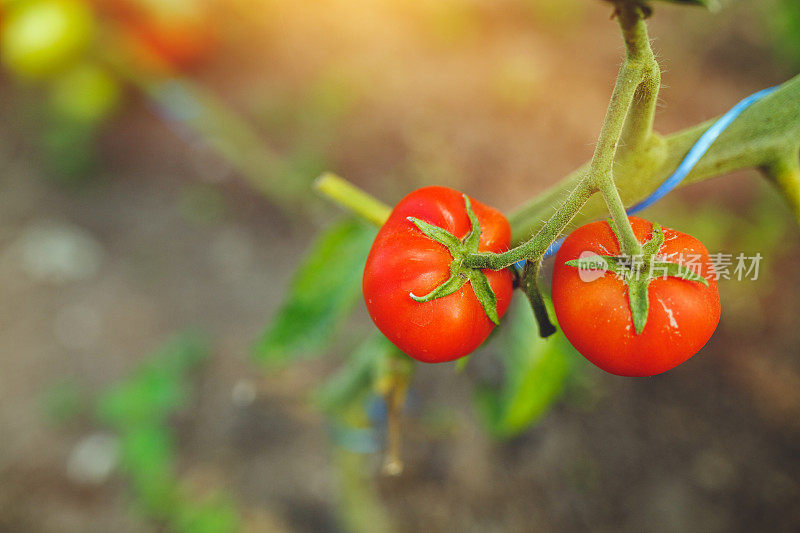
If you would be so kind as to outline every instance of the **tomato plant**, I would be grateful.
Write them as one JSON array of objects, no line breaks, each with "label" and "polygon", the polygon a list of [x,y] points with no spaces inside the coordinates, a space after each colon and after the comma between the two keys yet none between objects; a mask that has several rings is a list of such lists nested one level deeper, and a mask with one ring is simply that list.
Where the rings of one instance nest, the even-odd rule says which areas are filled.
[{"label": "tomato plant", "polygon": [[67,68],[80,54],[86,48],[93,36],[94,24],[92,13],[86,4],[77,0],[36,0],[11,5],[5,16],[0,33],[0,53],[3,63],[12,71],[23,78],[34,79],[45,78]]},{"label": "tomato plant", "polygon": [[[612,373],[630,376],[654,375],[674,368],[701,349],[716,329],[721,311],[717,285],[706,248],[691,236],[628,216],[629,211],[645,209],[680,184],[696,182],[742,169],[757,169],[780,191],[800,223],[800,77],[750,95],[717,119],[664,136],[654,129],[662,73],[651,46],[646,21],[653,13],[650,0],[609,0],[623,37],[625,53],[591,159],[504,217],[492,209],[441,187],[418,189],[392,209],[334,175],[323,175],[317,182],[318,190],[380,229],[367,258],[362,287],[367,309],[379,330],[401,350],[423,362],[451,361],[471,352],[486,339],[505,312],[514,284],[525,292],[530,306],[515,306],[510,321],[497,336],[501,356],[505,372],[502,386],[477,387],[476,396],[494,434],[508,437],[532,424],[558,395],[572,368],[568,341],[595,364]],[[326,326],[319,337],[329,344],[350,301],[348,277],[336,271],[351,246],[319,246],[302,268],[276,321],[259,347],[263,359],[286,361],[319,352],[318,342],[311,351],[306,344],[313,325],[289,329],[287,317],[307,315]],[[410,372],[394,365],[399,359],[378,342],[369,342],[351,355],[341,372],[331,379],[329,408],[359,410],[364,396],[389,389],[405,393]],[[556,261],[552,292],[560,329],[550,321],[550,304],[539,286],[540,268],[571,223],[584,223],[610,216],[609,222],[591,223],[568,236]],[[602,259],[603,275],[593,281],[585,280],[586,266]],[[681,256],[698,255],[699,273],[680,261]],[[382,391],[395,417],[402,403]],[[713,0],[676,0],[672,3],[712,6]],[[562,330],[565,336],[544,340],[535,335],[534,319],[543,338]]]},{"label": "tomato plant", "polygon": [[[465,206],[465,197],[457,191],[442,187],[427,187],[413,192],[399,202],[379,232],[368,255],[363,278],[363,293],[369,314],[379,329],[406,354],[425,362],[442,362],[454,360],[470,353],[482,343],[508,308],[512,292],[512,274],[506,269],[478,271],[459,270],[455,249],[463,243],[481,252],[503,252],[509,247],[510,228],[504,216],[494,209],[470,199]],[[432,239],[414,220],[418,220],[450,233],[450,248]],[[496,298],[495,310],[488,310],[480,298],[491,292],[488,298]],[[446,287],[435,299],[424,301],[422,295],[431,295],[438,287]],[[470,204],[474,214],[468,212]]]},{"label": "tomato plant", "polygon": [[[696,353],[711,337],[720,319],[720,302],[713,268],[704,245],[692,236],[663,227],[663,240],[655,253],[665,261],[662,265],[650,264],[653,276],[638,287],[624,276],[626,268],[632,276],[635,258],[619,269],[620,275],[611,268],[592,270],[574,266],[568,263],[584,257],[587,263],[597,259],[604,268],[608,261],[605,257],[620,255],[620,244],[608,222],[594,222],[577,229],[567,237],[556,256],[552,285],[553,304],[559,325],[572,345],[591,362],[610,373],[626,376],[649,376],[664,372],[682,363]],[[678,265],[677,261],[692,263],[706,283],[669,274],[666,263]],[[646,243],[656,235],[653,224],[640,218],[630,217],[633,230],[639,242]],[[637,290],[644,290],[645,322],[638,333],[632,310],[637,306],[631,295]]]}]

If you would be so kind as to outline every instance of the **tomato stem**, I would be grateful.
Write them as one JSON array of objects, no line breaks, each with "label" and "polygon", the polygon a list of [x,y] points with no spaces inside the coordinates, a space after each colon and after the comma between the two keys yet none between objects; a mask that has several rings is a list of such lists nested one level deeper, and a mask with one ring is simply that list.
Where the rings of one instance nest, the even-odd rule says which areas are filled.
[{"label": "tomato stem", "polygon": [[631,109],[622,133],[621,145],[627,152],[634,152],[646,147],[651,141],[654,134],[653,128],[659,90],[661,83],[661,75],[660,68],[651,47],[646,23],[643,16],[634,10],[628,9],[618,11],[618,17],[626,47],[626,64],[636,64],[641,71],[641,80],[635,93]]},{"label": "tomato stem", "polygon": [[314,184],[315,190],[362,218],[366,221],[379,227],[385,223],[391,212],[391,208],[359,188],[333,173],[327,171],[317,178]]},{"label": "tomato stem", "polygon": [[406,399],[410,378],[410,371],[405,360],[400,365],[397,359],[390,360],[391,373],[390,384],[384,395],[387,408],[387,444],[382,469],[384,475],[395,476],[402,474],[404,467],[401,450],[402,444],[402,412]]},{"label": "tomato stem", "polygon": [[537,261],[529,261],[526,265],[521,286],[525,292],[534,314],[538,327],[540,337],[546,338],[555,333],[557,329],[550,319],[549,314],[544,299],[537,283],[539,270],[543,261],[539,260]]},{"label": "tomato stem", "polygon": [[[630,142],[637,144],[648,143],[652,135],[653,117],[660,79],[659,69],[651,49],[641,6],[621,1],[615,4],[626,47],[626,57],[620,69],[592,159],[562,206],[550,217],[542,228],[530,240],[502,254],[471,254],[465,258],[465,265],[475,268],[501,269],[525,259],[535,261],[539,260],[592,195],[599,191],[605,199],[608,209],[621,232],[622,240],[622,252],[629,255],[641,255],[641,245],[635,237],[613,178],[613,168],[619,142],[624,132]],[[644,99],[634,105],[634,98],[642,85]],[[626,121],[632,109],[636,118]]]},{"label": "tomato stem", "polygon": [[607,206],[618,229],[621,249],[622,254],[628,256],[642,255],[642,247],[635,235],[628,219],[626,211],[613,180],[609,178],[601,180],[600,187],[600,191],[606,202]]},{"label": "tomato stem", "polygon": [[524,260],[537,260],[542,257],[547,249],[558,237],[580,208],[590,197],[594,191],[587,181],[583,181],[573,189],[565,202],[547,221],[543,227],[528,241],[504,253],[496,254],[485,252],[480,252],[468,254],[463,259],[463,265],[472,268],[482,268],[496,270],[502,269]]}]

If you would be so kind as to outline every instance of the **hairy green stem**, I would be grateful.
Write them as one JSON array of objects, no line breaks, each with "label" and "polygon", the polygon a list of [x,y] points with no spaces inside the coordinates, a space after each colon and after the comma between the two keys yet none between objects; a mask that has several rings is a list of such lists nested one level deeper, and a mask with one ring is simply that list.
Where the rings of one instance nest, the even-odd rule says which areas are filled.
[{"label": "hairy green stem", "polygon": [[620,149],[627,152],[637,151],[647,146],[652,136],[658,96],[661,84],[661,77],[660,68],[651,47],[646,24],[642,16],[634,11],[628,9],[619,11],[618,15],[621,28],[626,45],[626,63],[638,65],[641,70],[642,77],[635,93],[632,107],[629,112],[625,126],[621,136]]},{"label": "hairy green stem", "polygon": [[[762,168],[777,160],[785,154],[797,149],[800,138],[800,74],[780,86],[776,91],[750,106],[724,131],[681,183],[681,187],[747,168]],[[718,119],[713,119],[665,137],[654,135],[646,149],[636,154],[622,154],[614,167],[614,180],[624,204],[633,205],[647,197],[671,175],[698,139]],[[543,222],[552,212],[552,206],[585,178],[589,167],[587,163],[510,214],[508,218],[512,228],[512,244],[524,241],[543,226]],[[598,198],[591,198],[574,219],[574,223],[584,223],[602,216],[607,206]]]},{"label": "hairy green stem", "polygon": [[485,268],[497,270],[510,266],[523,260],[535,260],[543,256],[548,247],[554,242],[579,210],[595,191],[590,185],[588,180],[584,180],[573,189],[564,203],[547,221],[543,227],[528,241],[506,252],[498,254],[482,252],[467,255],[463,261],[464,266],[472,268]]},{"label": "hairy green stem", "polygon": [[600,181],[600,191],[604,198],[608,209],[620,233],[619,237],[621,250],[622,255],[633,256],[637,256],[642,254],[642,245],[635,236],[627,216],[625,208],[613,179],[609,177]]},{"label": "hairy green stem", "polygon": [[[783,84],[774,92],[750,106],[720,136],[679,186],[700,182],[731,172],[747,168],[761,168],[786,197],[800,222],[800,183],[795,182],[796,170],[789,155],[797,154],[800,141],[800,75]],[[626,39],[627,61],[644,57],[643,80],[635,92],[634,101],[625,123],[616,160],[613,165],[615,187],[624,205],[632,205],[644,199],[671,175],[697,140],[717,119],[710,120],[665,137],[649,131],[654,113],[659,76],[656,62],[641,53],[650,49],[643,20],[636,19],[631,32],[622,31]],[[524,259],[538,257],[572,222],[583,223],[602,216],[610,208],[600,197],[590,198],[595,190],[588,181],[591,163],[587,163],[541,194],[510,214],[508,218],[512,228],[512,244],[521,245],[501,255],[476,254],[467,258],[468,266],[499,269]],[[360,192],[362,200],[334,199],[343,206],[358,213],[362,209],[356,205],[369,195]],[[553,215],[553,204],[562,206]],[[383,204],[371,198],[368,202]]]},{"label": "hairy green stem", "polygon": [[[573,187],[566,202],[550,217],[538,233],[528,241],[504,253],[494,255],[483,253],[469,254],[464,261],[464,265],[475,268],[504,268],[524,259],[535,261],[542,257],[549,246],[560,234],[593,193],[600,191],[620,232],[622,253],[629,255],[641,255],[641,245],[636,238],[627,217],[624,205],[614,183],[613,170],[617,148],[638,88],[644,80],[645,70],[652,71],[642,58],[646,59],[652,55],[641,8],[637,5],[621,2],[616,6],[627,50],[625,59],[619,72],[594,153],[585,173]],[[652,120],[645,118],[644,122],[630,123],[627,132],[646,141],[651,134]]]},{"label": "hairy green stem", "polygon": [[[600,191],[621,234],[621,252],[629,256],[641,254],[641,246],[634,234],[626,214],[624,205],[614,182],[613,168],[617,153],[617,148],[627,122],[629,126],[627,132],[636,142],[644,143],[652,132],[652,106],[646,105],[644,116],[631,109],[638,89],[644,80],[645,62],[649,58],[655,63],[648,36],[641,6],[626,2],[618,2],[617,13],[626,47],[626,56],[619,73],[594,154],[589,165],[589,178],[594,186]],[[629,114],[639,118],[628,120]]]}]

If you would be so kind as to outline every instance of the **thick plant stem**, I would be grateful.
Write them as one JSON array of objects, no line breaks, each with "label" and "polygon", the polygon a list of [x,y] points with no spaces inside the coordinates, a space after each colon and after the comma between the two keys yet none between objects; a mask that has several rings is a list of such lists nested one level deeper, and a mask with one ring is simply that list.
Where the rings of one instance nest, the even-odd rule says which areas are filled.
[{"label": "thick plant stem", "polygon": [[408,361],[403,360],[402,364],[398,364],[398,360],[393,360],[389,363],[393,368],[388,389],[384,392],[384,397],[387,407],[387,444],[382,469],[384,474],[390,476],[396,476],[401,474],[404,468],[401,451],[402,443],[402,412],[405,404],[410,378],[409,370],[406,366]]},{"label": "thick plant stem", "polygon": [[[703,181],[741,169],[767,167],[781,155],[797,149],[797,144],[800,139],[800,75],[782,84],[779,88],[744,111],[722,134],[682,182],[681,187]],[[625,204],[632,205],[644,199],[671,175],[691,148],[716,119],[713,119],[665,137],[652,135],[661,144],[661,152],[643,160],[632,155],[617,162],[614,168],[615,183]],[[542,227],[542,221],[552,213],[552,206],[587,175],[588,163],[574,171],[549,189],[526,203],[508,216],[512,229],[512,244],[521,242]],[[598,198],[589,201],[575,217],[575,223],[583,223],[602,216],[607,207]]]},{"label": "thick plant stem", "polygon": [[522,287],[527,296],[537,322],[540,337],[546,338],[558,331],[550,319],[548,311],[537,280],[542,263],[541,259],[535,261],[530,261],[526,264],[522,279],[521,287]]},{"label": "thick plant stem", "polygon": [[370,223],[380,227],[385,223],[389,216],[391,208],[365,192],[333,173],[327,172],[318,177],[314,185],[316,190]]},{"label": "thick plant stem", "polygon": [[619,73],[592,159],[589,165],[589,177],[595,187],[599,188],[601,180],[613,179],[611,173],[618,145],[629,109],[642,77],[642,70],[637,64],[631,63],[626,59]]},{"label": "thick plant stem", "polygon": [[[600,190],[606,202],[606,204],[620,233],[620,238],[621,254],[629,256],[637,256],[642,254],[642,246],[637,239],[634,234],[618,191],[612,179],[606,179],[601,181]],[[620,224],[620,220],[624,220],[625,224]]]},{"label": "thick plant stem", "polygon": [[542,228],[528,241],[506,252],[497,254],[482,252],[467,255],[463,261],[465,267],[498,270],[512,265],[520,261],[529,259],[534,261],[542,257],[549,246],[553,243],[579,210],[595,191],[590,185],[587,179],[579,183],[571,192],[564,204],[550,217]]},{"label": "thick plant stem", "polygon": [[[639,6],[626,2],[619,2],[617,6],[617,12],[626,47],[626,57],[619,73],[594,154],[589,165],[589,177],[594,187],[600,191],[621,234],[621,253],[631,256],[641,254],[641,247],[634,235],[613,177],[613,168],[618,146],[637,91],[644,79],[645,71],[643,57],[652,56],[643,13]],[[643,118],[644,122],[630,122],[629,134],[640,138],[639,142],[646,141],[652,130],[652,111],[648,107]]]},{"label": "thick plant stem", "polygon": [[[567,200],[547,221],[544,226],[532,239],[502,254],[472,254],[465,259],[464,264],[474,268],[501,269],[524,259],[536,261],[542,257],[548,247],[559,235],[593,193],[600,191],[619,230],[622,238],[622,253],[631,256],[641,254],[641,245],[635,237],[627,217],[624,205],[614,183],[613,170],[618,145],[637,90],[644,78],[644,64],[640,58],[652,55],[640,6],[624,3],[616,5],[627,51],[625,61],[620,69],[592,159],[585,173],[573,188]],[[652,117],[630,127],[629,131],[645,128],[644,132],[636,133],[646,140],[651,135]]]},{"label": "thick plant stem", "polygon": [[620,148],[626,151],[635,151],[647,146],[653,135],[653,129],[658,95],[661,83],[661,77],[660,68],[651,47],[646,24],[642,16],[633,9],[623,9],[618,12],[619,21],[626,47],[626,63],[638,65],[641,69],[642,78],[634,96],[633,104],[631,108],[621,137]]}]

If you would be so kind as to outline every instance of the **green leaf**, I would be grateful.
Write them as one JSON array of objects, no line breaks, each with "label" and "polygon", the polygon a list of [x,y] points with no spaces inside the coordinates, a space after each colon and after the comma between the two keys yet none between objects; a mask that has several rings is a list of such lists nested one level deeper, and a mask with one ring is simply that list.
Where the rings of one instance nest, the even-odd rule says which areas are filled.
[{"label": "green leaf", "polygon": [[182,493],[176,474],[177,449],[175,436],[169,426],[168,416],[186,403],[190,392],[187,373],[207,358],[209,351],[205,340],[194,333],[185,333],[174,338],[150,356],[125,380],[109,389],[99,400],[96,409],[99,418],[114,428],[119,436],[121,446],[120,469],[126,479],[136,507],[144,514],[167,524],[171,531],[222,533],[238,530],[238,516],[234,507],[216,499],[210,502],[192,502]]},{"label": "green leaf", "polygon": [[188,395],[185,373],[204,360],[208,354],[208,348],[201,338],[191,333],[186,333],[171,340],[150,357],[126,380],[111,388],[99,398],[96,410],[98,417],[104,422],[118,429],[122,429],[139,425],[159,424],[177,409],[184,405]]},{"label": "green leaf", "polygon": [[573,350],[562,334],[545,339],[538,336],[534,316],[527,302],[521,299],[512,301],[512,307],[501,331],[499,340],[504,367],[505,380],[499,389],[480,388],[475,399],[491,434],[501,438],[510,438],[522,432],[538,421],[561,394],[570,371],[569,354]]},{"label": "green leaf", "polygon": [[179,533],[233,533],[241,530],[241,521],[236,507],[223,496],[215,496],[207,501],[199,502],[184,502],[178,509],[175,518],[172,522],[173,529]]},{"label": "green leaf", "polygon": [[298,358],[319,353],[330,342],[338,327],[351,310],[360,293],[363,268],[371,243],[375,235],[375,229],[355,220],[347,219],[324,232],[313,245],[307,257],[296,273],[284,302],[255,347],[256,356],[262,361],[272,364],[282,364]]},{"label": "green leaf", "polygon": [[176,452],[172,435],[162,426],[144,426],[133,428],[126,428],[121,434],[121,466],[127,476],[138,505],[149,515],[161,518],[168,517],[179,500],[178,492],[174,469]]},{"label": "green leaf", "polygon": [[384,362],[396,349],[382,334],[374,333],[357,347],[355,351],[349,356],[341,369],[324,383],[315,396],[315,402],[324,413],[333,414],[344,411],[354,404],[360,401],[373,390],[374,383]]}]

